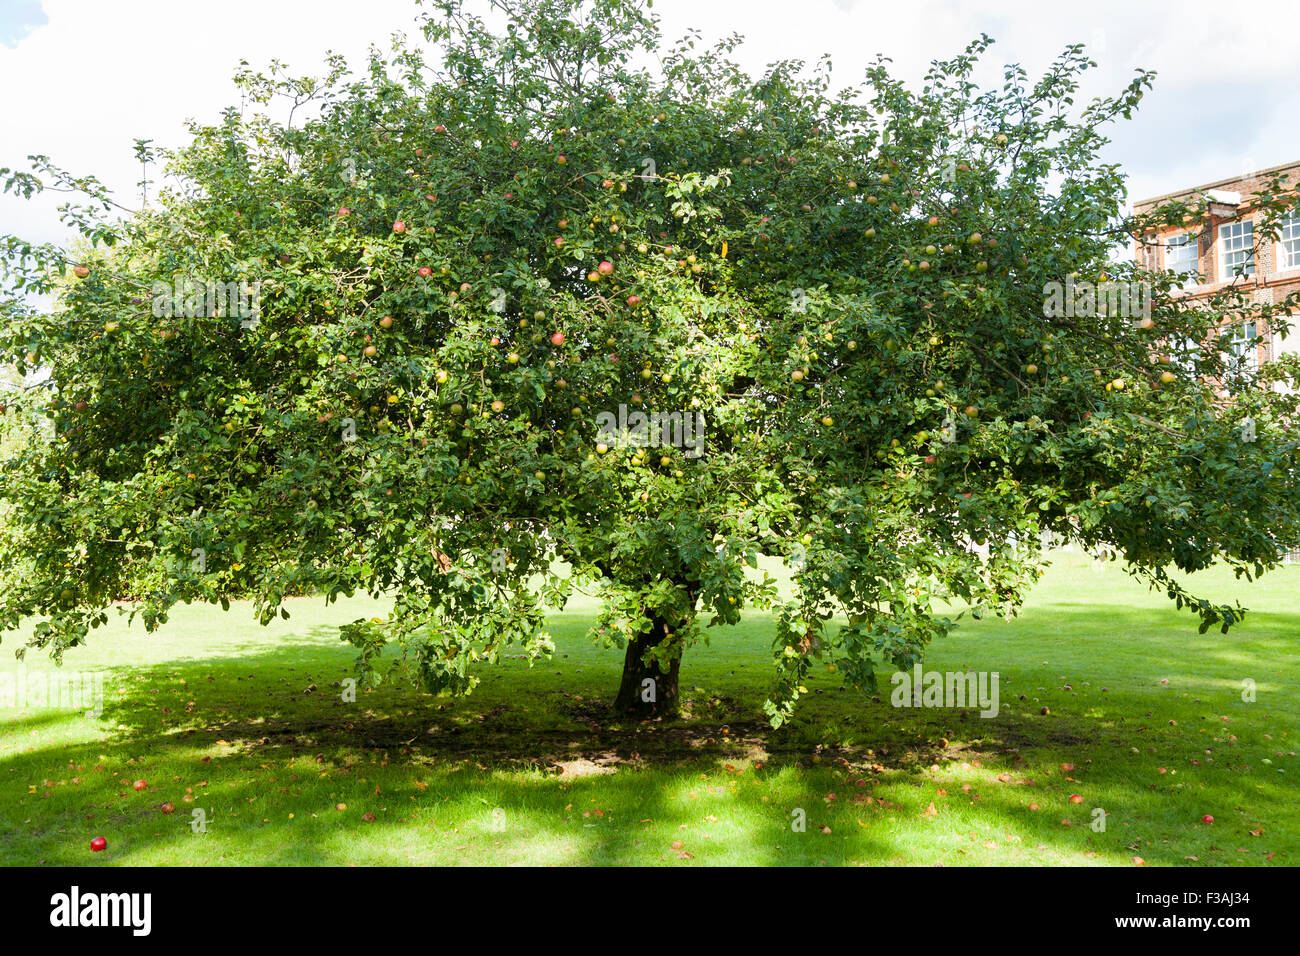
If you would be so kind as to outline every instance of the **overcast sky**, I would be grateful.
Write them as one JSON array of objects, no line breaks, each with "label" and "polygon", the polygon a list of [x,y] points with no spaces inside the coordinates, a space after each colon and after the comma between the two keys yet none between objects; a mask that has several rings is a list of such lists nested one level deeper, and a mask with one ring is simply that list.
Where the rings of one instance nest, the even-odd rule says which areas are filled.
[{"label": "overcast sky", "polygon": [[[697,27],[708,40],[739,32],[747,38],[740,62],[755,75],[774,58],[793,57],[813,61],[824,52],[832,54],[838,82],[859,81],[864,65],[879,52],[892,58],[900,76],[916,82],[930,60],[952,56],[983,31],[995,38],[993,65],[1017,61],[1035,75],[1070,42],[1084,42],[1100,65],[1087,93],[1116,93],[1140,66],[1158,71],[1157,84],[1132,122],[1115,127],[1110,155],[1130,176],[1130,198],[1142,198],[1300,158],[1300,46],[1296,44],[1294,0],[1252,3],[1236,9],[1221,2],[1138,3],[1097,0],[1081,4],[979,0],[659,0],[654,5],[668,38]],[[24,166],[26,154],[43,153],[72,172],[96,174],[128,205],[136,204],[139,170],[131,155],[135,137],[170,146],[184,143],[186,118],[209,122],[238,99],[230,79],[241,57],[258,67],[277,57],[301,73],[317,72],[326,51],[337,51],[359,65],[368,47],[403,29],[416,37],[414,0],[0,0],[0,166]],[[42,241],[66,239],[54,212],[59,199],[30,203],[0,197],[0,230]]]}]

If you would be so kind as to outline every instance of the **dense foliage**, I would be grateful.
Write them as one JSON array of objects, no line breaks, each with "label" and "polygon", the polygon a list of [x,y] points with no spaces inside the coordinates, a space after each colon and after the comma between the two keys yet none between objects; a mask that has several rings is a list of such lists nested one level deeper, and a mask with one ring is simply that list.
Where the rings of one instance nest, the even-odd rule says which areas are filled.
[{"label": "dense foliage", "polygon": [[[933,66],[921,90],[909,90],[877,62],[859,87],[835,93],[829,64],[776,63],[757,82],[729,61],[738,39],[698,52],[694,38],[662,50],[654,17],[629,0],[498,0],[495,29],[450,1],[422,21],[432,58],[402,43],[354,77],[337,61],[318,79],[244,69],[237,78],[244,102],[165,158],[170,184],[140,210],[122,212],[98,185],[35,157],[32,172],[2,171],[7,190],[76,189],[90,200],[65,212],[94,246],[84,258],[6,237],[9,300],[0,349],[19,372],[48,371],[47,383],[8,412],[46,414],[55,436],[8,455],[0,492],[14,512],[0,543],[0,631],[38,618],[30,643],[60,654],[105,620],[113,598],[130,593],[150,628],[178,601],[222,602],[249,593],[265,623],[292,592],[396,594],[392,615],[343,629],[372,678],[386,647],[433,691],[465,692],[506,650],[545,655],[544,614],[578,588],[597,589],[604,602],[594,637],[629,649],[619,708],[645,714],[672,712],[682,651],[750,606],[774,608],[776,681],[768,716],[784,721],[817,661],[870,688],[877,666],[905,666],[956,623],[935,605],[954,598],[982,613],[1012,614],[1038,571],[1043,531],[1117,549],[1135,572],[1226,633],[1243,609],[1189,595],[1167,569],[1197,570],[1218,559],[1258,575],[1298,538],[1293,394],[1239,379],[1216,335],[1226,316],[1283,324],[1292,302],[1258,305],[1237,291],[1191,306],[1173,274],[1140,274],[1114,252],[1152,227],[1201,215],[1194,203],[1164,207],[1140,223],[1124,216],[1122,174],[1098,158],[1107,124],[1130,115],[1153,78],[1142,72],[1116,98],[1073,106],[1087,54],[1071,46],[1037,82],[1010,66],[1000,87],[982,91],[971,79],[990,40]],[[1150,324],[1122,310],[1045,310],[1046,288],[1065,282],[1150,282]],[[701,446],[611,443],[599,417],[622,407],[699,423]],[[788,600],[754,569],[760,553],[789,559],[798,588]],[[258,290],[251,313],[194,289],[238,281]],[[1280,187],[1259,200],[1279,216],[1293,202]],[[51,309],[23,305],[29,292],[54,293]],[[1262,376],[1293,379],[1296,365],[1278,363]],[[659,52],[655,73],[637,66],[646,51]]]}]

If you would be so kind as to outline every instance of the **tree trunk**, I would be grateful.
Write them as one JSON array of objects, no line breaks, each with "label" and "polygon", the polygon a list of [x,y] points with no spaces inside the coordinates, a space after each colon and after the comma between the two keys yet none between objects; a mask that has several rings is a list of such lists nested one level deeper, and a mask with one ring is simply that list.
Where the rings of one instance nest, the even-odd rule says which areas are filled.
[{"label": "tree trunk", "polygon": [[650,629],[627,646],[622,680],[614,706],[615,712],[643,719],[676,716],[679,704],[678,679],[680,652],[672,659],[667,672],[661,671],[655,661],[642,661],[646,651],[663,641],[669,631],[668,622],[655,618]]}]

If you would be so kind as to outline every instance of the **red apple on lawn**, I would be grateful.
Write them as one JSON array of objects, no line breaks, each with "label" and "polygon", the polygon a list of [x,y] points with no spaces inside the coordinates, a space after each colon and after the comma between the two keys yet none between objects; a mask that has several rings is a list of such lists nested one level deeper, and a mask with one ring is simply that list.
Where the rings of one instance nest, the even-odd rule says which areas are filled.
[{"label": "red apple on lawn", "polygon": [[406,229],[406,224],[400,220],[393,223],[392,230],[396,233],[404,233]]},{"label": "red apple on lawn", "polygon": [[1202,817],[1202,822],[1208,824],[1213,824],[1214,820],[1213,816],[1207,814]]},{"label": "red apple on lawn", "polygon": [[146,781],[142,780],[138,780],[134,782],[133,787],[136,791],[143,791],[147,786]]},{"label": "red apple on lawn", "polygon": [[1078,794],[1072,794],[1069,798],[1069,802],[1073,804],[1081,804],[1083,801],[1083,797]]},{"label": "red apple on lawn", "polygon": [[107,842],[105,838],[101,837],[92,838],[90,845],[91,850],[95,852],[104,851],[107,847]]},{"label": "red apple on lawn", "polygon": [[161,811],[165,814],[170,814],[174,812],[175,808],[174,804],[167,802],[161,805]]}]

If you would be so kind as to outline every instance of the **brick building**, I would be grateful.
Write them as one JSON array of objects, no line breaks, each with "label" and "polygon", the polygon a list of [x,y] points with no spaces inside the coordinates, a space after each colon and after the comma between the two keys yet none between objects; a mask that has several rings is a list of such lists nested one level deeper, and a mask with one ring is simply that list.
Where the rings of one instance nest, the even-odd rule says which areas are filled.
[{"label": "brick building", "polygon": [[[1300,213],[1293,211],[1291,218],[1281,222],[1281,231],[1276,241],[1259,231],[1263,213],[1255,208],[1252,194],[1266,189],[1274,177],[1282,176],[1287,189],[1300,188],[1300,161],[1283,165],[1134,202],[1134,212],[1140,214],[1168,201],[1191,200],[1203,195],[1208,201],[1208,214],[1204,220],[1147,234],[1136,242],[1136,262],[1147,269],[1171,269],[1188,274],[1184,293],[1193,298],[1203,297],[1235,283],[1250,289],[1254,301],[1273,303],[1300,289]],[[1287,337],[1247,321],[1233,332],[1234,349],[1247,367],[1255,368],[1281,354],[1300,352],[1300,315]],[[1262,340],[1253,350],[1247,343],[1255,338]],[[1244,261],[1246,275],[1235,274]]]}]

